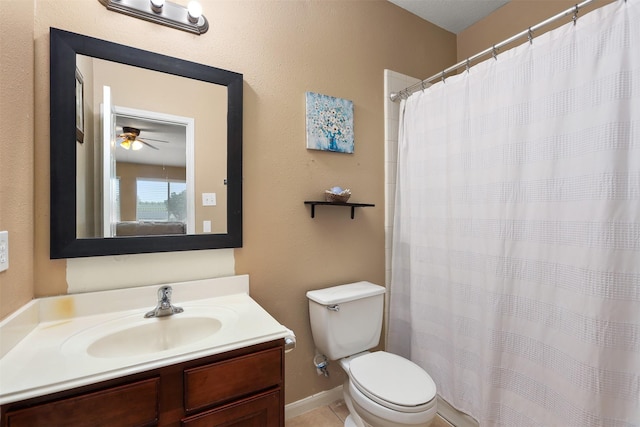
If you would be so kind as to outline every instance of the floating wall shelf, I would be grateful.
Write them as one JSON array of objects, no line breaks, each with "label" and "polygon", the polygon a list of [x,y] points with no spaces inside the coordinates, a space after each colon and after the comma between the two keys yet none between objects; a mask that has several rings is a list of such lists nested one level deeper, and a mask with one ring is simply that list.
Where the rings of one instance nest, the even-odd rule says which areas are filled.
[{"label": "floating wall shelf", "polygon": [[355,207],[374,207],[374,204],[356,203],[343,203],[337,202],[315,201],[305,201],[304,204],[311,205],[311,218],[315,218],[315,206],[317,205],[340,206],[344,206],[351,207],[351,219],[354,219],[355,211]]}]

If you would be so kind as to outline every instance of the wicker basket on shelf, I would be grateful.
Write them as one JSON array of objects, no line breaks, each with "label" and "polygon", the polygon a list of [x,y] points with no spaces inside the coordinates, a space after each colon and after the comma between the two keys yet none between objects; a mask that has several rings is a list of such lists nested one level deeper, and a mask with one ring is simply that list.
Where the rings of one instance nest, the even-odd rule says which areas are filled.
[{"label": "wicker basket on shelf", "polygon": [[325,190],[325,201],[333,203],[346,203],[349,199],[351,195],[350,190],[347,189],[339,193],[335,193],[329,190]]}]

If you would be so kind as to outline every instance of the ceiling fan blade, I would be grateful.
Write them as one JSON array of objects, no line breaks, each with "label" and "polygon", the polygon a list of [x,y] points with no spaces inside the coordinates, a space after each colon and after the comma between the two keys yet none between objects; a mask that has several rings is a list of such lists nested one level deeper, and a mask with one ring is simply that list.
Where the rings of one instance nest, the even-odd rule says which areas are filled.
[{"label": "ceiling fan blade", "polygon": [[156,147],[143,140],[139,138],[137,140],[141,142],[147,146],[155,150],[159,150],[160,149]]},{"label": "ceiling fan blade", "polygon": [[145,137],[146,140],[151,141],[165,143],[170,143],[170,141],[156,139]]}]

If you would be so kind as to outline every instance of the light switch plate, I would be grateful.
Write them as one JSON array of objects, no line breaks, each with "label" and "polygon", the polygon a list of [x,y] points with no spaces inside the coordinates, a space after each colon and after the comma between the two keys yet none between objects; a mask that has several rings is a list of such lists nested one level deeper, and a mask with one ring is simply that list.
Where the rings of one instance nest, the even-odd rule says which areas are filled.
[{"label": "light switch plate", "polygon": [[9,250],[8,231],[0,231],[0,271],[4,271],[8,269],[9,265]]},{"label": "light switch plate", "polygon": [[216,206],[217,202],[216,197],[216,193],[202,193],[202,205],[205,206]]}]

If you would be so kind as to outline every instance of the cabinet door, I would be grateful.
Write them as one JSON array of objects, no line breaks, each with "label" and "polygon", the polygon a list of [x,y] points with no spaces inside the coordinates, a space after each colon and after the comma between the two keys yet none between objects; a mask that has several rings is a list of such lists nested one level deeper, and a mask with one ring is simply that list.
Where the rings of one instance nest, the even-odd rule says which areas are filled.
[{"label": "cabinet door", "polygon": [[252,394],[282,384],[283,372],[283,366],[282,347],[277,347],[224,361],[185,370],[184,380],[185,400],[185,410],[190,413]]},{"label": "cabinet door", "polygon": [[11,427],[32,427],[36,426],[57,427],[81,427],[122,426],[133,427],[157,425],[158,417],[158,398],[159,378],[150,379],[78,396],[10,412],[6,414],[6,426]]},{"label": "cabinet door", "polygon": [[284,426],[283,414],[281,410],[282,390],[279,389],[253,397],[213,410],[208,411],[201,414],[186,418],[182,422],[183,427],[280,427]]}]

